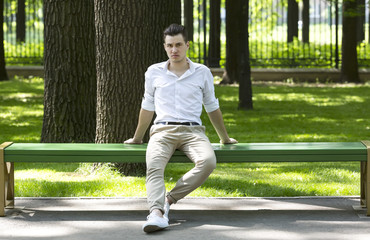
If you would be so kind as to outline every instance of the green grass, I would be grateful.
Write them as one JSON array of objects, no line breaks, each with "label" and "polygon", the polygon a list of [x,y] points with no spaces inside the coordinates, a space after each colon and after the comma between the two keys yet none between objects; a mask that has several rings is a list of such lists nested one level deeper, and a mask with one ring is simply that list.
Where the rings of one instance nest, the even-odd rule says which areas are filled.
[{"label": "green grass", "polygon": [[19,142],[39,142],[40,138],[43,114],[43,79],[39,78],[23,79],[18,79],[18,78],[11,81],[0,82],[0,142],[8,141]]},{"label": "green grass", "polygon": [[[370,102],[370,85],[316,85],[294,84],[258,84],[253,86],[254,111],[237,111],[238,88],[231,86],[216,86],[216,94],[219,98],[225,121],[230,135],[242,142],[275,142],[358,141],[370,138],[370,113],[368,109]],[[360,191],[359,180],[360,176],[358,163],[237,163],[233,164],[220,164],[208,180],[190,196],[217,197],[231,197],[254,196],[258,197],[281,196],[326,196],[359,195]],[[92,173],[90,164],[55,164],[21,163],[16,165],[15,195],[19,197],[36,196],[40,197],[127,196],[146,197],[145,177],[124,177],[106,166],[99,171]],[[8,141],[21,142],[38,142],[40,138],[43,110],[43,80],[38,78],[26,79],[17,79],[0,83],[0,142]],[[165,175],[165,181],[168,189],[174,186],[176,180],[193,166],[189,164],[168,164]],[[212,142],[218,142],[218,137],[204,114],[202,120],[207,128],[207,134]]]}]

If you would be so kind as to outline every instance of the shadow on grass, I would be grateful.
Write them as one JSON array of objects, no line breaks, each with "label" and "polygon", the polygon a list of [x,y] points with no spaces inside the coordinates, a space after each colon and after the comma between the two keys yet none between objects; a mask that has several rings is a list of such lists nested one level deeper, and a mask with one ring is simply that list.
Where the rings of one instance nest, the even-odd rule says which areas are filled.
[{"label": "shadow on grass", "polygon": [[42,125],[42,117],[30,115],[22,115],[24,116],[19,116],[14,119],[7,119],[0,122],[0,127],[1,131],[0,142],[10,141],[15,142],[24,142],[22,143],[31,142],[38,142],[40,138],[41,129]]},{"label": "shadow on grass", "polygon": [[99,197],[101,196],[110,197],[110,195],[104,194],[104,190],[108,187],[106,181],[101,180],[83,181],[51,181],[31,179],[26,180],[16,180],[15,185],[15,196],[30,197],[81,197],[85,196],[94,197]]},{"label": "shadow on grass", "polygon": [[80,163],[15,163],[15,171],[20,171],[33,169],[34,170],[43,170],[43,169],[47,170],[52,169],[58,172],[75,172],[80,167]]},{"label": "shadow on grass", "polygon": [[[359,192],[360,177],[360,169],[358,163],[345,163],[335,163],[247,163],[219,164],[214,172],[202,186],[206,191],[218,196],[223,194],[226,196],[249,197],[302,196],[331,195],[349,195],[356,195],[352,192]],[[166,181],[174,185],[177,180],[194,165],[191,164],[169,164],[165,172]],[[358,186],[353,186],[354,179],[358,179]]]}]

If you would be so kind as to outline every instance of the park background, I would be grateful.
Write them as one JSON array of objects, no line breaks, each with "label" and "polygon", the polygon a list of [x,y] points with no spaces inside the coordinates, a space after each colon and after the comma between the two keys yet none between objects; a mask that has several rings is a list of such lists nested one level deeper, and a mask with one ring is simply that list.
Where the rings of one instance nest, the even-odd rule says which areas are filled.
[{"label": "park background", "polygon": [[[220,101],[229,133],[241,142],[269,142],[358,141],[370,138],[370,128],[368,107],[370,102],[368,81],[365,74],[360,83],[337,83],[338,78],[332,76],[303,78],[294,72],[290,76],[274,82],[253,80],[253,110],[239,111],[238,84],[228,85],[216,85],[216,94]],[[321,72],[340,73],[342,62],[342,40],[346,33],[342,29],[342,2],[320,0],[302,1],[267,1],[249,1],[249,58],[252,69],[260,68],[267,72],[272,68],[275,74],[297,68],[309,72],[319,68]],[[210,197],[276,196],[359,195],[360,169],[357,163],[334,164],[329,163],[249,164],[220,164],[215,172],[205,184],[191,195]],[[103,166],[97,170],[95,165],[88,164],[16,164],[15,196],[95,196],[145,196],[145,179],[140,171],[134,176],[124,176],[117,171],[117,166]],[[42,140],[41,134],[45,115],[45,78],[12,76],[10,81],[0,82],[1,104],[0,141],[37,142],[43,141],[78,142],[82,140],[73,139],[74,134],[53,132],[54,139]],[[4,0],[4,40],[5,60],[9,68],[16,66],[45,68],[45,38],[43,1],[35,0],[26,1]],[[218,73],[226,67],[226,1],[185,1],[181,1],[181,22],[193,29],[189,57],[195,61],[204,63]],[[356,48],[358,65],[365,73],[369,63],[369,7],[367,2],[363,1],[364,6],[357,9],[356,17],[357,21]],[[166,173],[167,188],[171,188],[179,177],[190,168],[190,164],[169,164]],[[136,115],[131,112],[118,120],[120,124],[129,118],[132,123],[127,128],[123,137],[131,136]],[[218,142],[218,138],[207,118],[202,117],[211,142]],[[17,21],[21,2],[24,2],[24,37]],[[72,12],[65,4],[65,11],[72,16],[82,10],[81,5]],[[54,89],[60,89],[62,96],[72,97],[58,86]],[[214,79],[216,84],[223,79],[221,74]],[[308,20],[304,7],[309,2]],[[48,73],[49,81],[59,76]],[[216,21],[211,17],[214,12],[219,13]],[[215,2],[219,3],[218,12],[214,10]],[[45,71],[55,72],[55,65]],[[123,141],[106,139],[101,142]],[[219,26],[219,34],[214,29],[215,25]],[[139,95],[142,88],[134,88]],[[95,135],[90,141],[98,141]],[[45,1],[50,8],[56,7]],[[69,55],[60,58],[69,59]],[[58,134],[65,135],[58,139]]]}]

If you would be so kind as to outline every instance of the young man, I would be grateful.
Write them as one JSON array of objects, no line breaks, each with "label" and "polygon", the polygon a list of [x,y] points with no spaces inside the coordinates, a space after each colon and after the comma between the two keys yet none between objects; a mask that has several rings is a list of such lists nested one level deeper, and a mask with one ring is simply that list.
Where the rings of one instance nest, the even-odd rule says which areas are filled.
[{"label": "young man", "polygon": [[[145,92],[141,107],[137,128],[133,138],[125,141],[126,144],[141,144],[144,135],[151,122],[155,111],[157,116],[150,130],[150,138],[146,153],[147,175],[146,181],[148,204],[150,208],[150,214],[147,221],[143,226],[144,232],[153,232],[168,227],[168,214],[170,205],[183,198],[202,184],[216,167],[216,158],[212,147],[205,133],[205,127],[201,125],[202,103],[216,131],[220,138],[220,142],[226,144],[238,143],[235,139],[230,138],[225,128],[218,101],[215,97],[213,81],[213,77],[209,69],[203,65],[194,63],[185,56],[189,47],[185,29],[182,25],[172,24],[164,32],[164,48],[168,56],[168,61],[150,66],[145,74]],[[179,180],[174,188],[166,195],[164,179],[164,170],[169,160],[176,149],[183,151],[196,166],[188,172]]]}]

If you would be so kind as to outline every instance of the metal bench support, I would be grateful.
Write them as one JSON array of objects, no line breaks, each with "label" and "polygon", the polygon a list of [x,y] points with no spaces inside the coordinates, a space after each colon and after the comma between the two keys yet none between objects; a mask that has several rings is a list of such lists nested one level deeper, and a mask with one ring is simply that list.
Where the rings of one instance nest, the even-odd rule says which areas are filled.
[{"label": "metal bench support", "polygon": [[6,163],[4,160],[4,149],[12,144],[12,142],[6,142],[0,145],[0,174],[1,172],[0,179],[0,216],[5,216],[5,208],[14,208],[14,163]]},{"label": "metal bench support", "polygon": [[370,141],[362,141],[362,143],[366,146],[367,150],[367,162],[361,162],[361,204],[363,207],[367,207],[367,216],[370,216],[370,195],[369,197],[370,191]]}]

